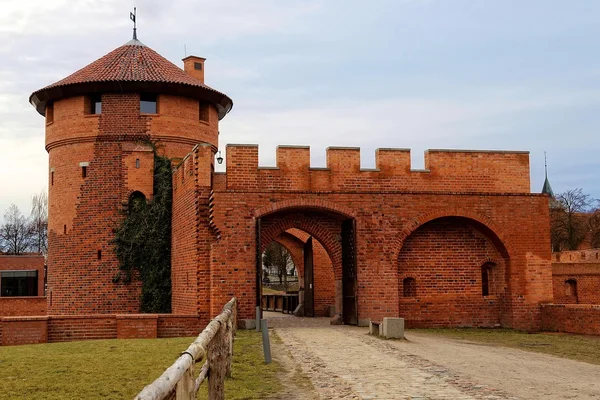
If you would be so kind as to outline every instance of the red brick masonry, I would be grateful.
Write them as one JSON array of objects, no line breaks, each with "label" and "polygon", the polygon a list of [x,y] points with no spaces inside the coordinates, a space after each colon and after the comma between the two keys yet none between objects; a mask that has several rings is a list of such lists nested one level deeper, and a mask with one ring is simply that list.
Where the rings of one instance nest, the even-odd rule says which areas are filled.
[{"label": "red brick masonry", "polygon": [[597,335],[600,331],[600,305],[578,304],[549,304],[541,306],[541,317],[542,321],[541,325],[541,329],[545,331],[550,331],[582,334]]},{"label": "red brick masonry", "polygon": [[23,344],[61,342],[80,340],[105,339],[158,338],[193,336],[197,335],[208,320],[202,317],[191,315],[150,314],[130,314],[126,315],[116,314],[103,315],[76,315],[54,316],[5,317],[0,320],[0,335],[2,345],[18,345]]}]

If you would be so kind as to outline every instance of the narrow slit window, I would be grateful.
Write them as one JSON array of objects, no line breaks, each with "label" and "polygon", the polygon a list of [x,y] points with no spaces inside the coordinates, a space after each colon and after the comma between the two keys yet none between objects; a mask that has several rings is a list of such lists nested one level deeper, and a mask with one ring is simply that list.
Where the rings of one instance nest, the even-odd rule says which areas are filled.
[{"label": "narrow slit window", "polygon": [[82,173],[82,178],[84,178],[84,180],[87,176],[87,166],[83,166],[81,167]]},{"label": "narrow slit window", "polygon": [[66,234],[67,232],[67,228],[66,223],[63,228],[63,233]]},{"label": "narrow slit window", "polygon": [[481,268],[481,278],[482,296],[489,296],[490,294],[490,278],[492,270],[495,264],[491,263],[485,263]]},{"label": "narrow slit window", "polygon": [[54,184],[54,171],[51,171],[51,186],[55,185]]},{"label": "narrow slit window", "polygon": [[140,160],[138,157],[135,162],[135,166],[138,170],[140,167]]},{"label": "narrow slit window", "polygon": [[209,122],[209,104],[204,102],[200,102],[199,105],[199,120],[205,122]]},{"label": "narrow slit window", "polygon": [[140,95],[140,113],[145,114],[157,114],[157,96],[155,95],[147,94],[144,94]]},{"label": "narrow slit window", "polygon": [[102,256],[102,250],[98,250],[97,253],[97,259],[100,260],[101,260]]}]

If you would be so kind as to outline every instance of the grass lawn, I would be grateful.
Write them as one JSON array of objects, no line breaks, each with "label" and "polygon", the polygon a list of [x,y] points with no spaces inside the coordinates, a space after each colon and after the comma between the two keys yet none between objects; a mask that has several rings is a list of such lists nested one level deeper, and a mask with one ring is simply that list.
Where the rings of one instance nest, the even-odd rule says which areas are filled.
[{"label": "grass lawn", "polygon": [[[103,340],[0,347],[0,399],[132,399],[141,389],[159,376],[195,338]],[[239,330],[236,337],[232,369],[233,377],[225,382],[227,399],[262,399],[280,390],[281,386],[276,376],[279,368],[276,363],[264,364],[260,332]],[[206,381],[199,392],[204,393],[200,398],[206,398]],[[195,368],[198,373],[203,361]]]},{"label": "grass lawn", "polygon": [[507,329],[490,329],[461,328],[457,329],[412,329],[407,331],[429,333],[464,340],[502,346],[517,348],[524,350],[539,352],[600,365],[600,337],[557,333],[539,333],[533,334]]}]

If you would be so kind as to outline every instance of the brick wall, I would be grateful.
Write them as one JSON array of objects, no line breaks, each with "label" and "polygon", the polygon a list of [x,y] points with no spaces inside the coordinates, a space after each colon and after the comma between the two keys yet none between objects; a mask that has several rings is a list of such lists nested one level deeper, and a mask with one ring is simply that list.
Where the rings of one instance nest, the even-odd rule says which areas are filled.
[{"label": "brick wall", "polygon": [[[400,315],[399,255],[411,233],[427,222],[446,217],[459,217],[482,228],[485,238],[473,237],[473,241],[491,242],[499,253],[503,247],[506,254],[493,260],[506,267],[504,296],[500,299],[478,295],[470,300],[471,311],[461,311],[465,306],[456,302],[451,306],[440,305],[430,308],[431,317],[421,316],[422,320],[448,322],[443,313],[456,311],[469,316],[468,325],[500,324],[521,329],[538,329],[540,322],[539,303],[552,300],[552,280],[550,258],[548,200],[546,196],[529,194],[528,156],[524,153],[462,152],[430,151],[428,158],[429,172],[411,172],[406,161],[407,151],[385,150],[378,151],[378,171],[360,171],[357,152],[353,149],[329,149],[327,169],[309,169],[309,149],[303,148],[279,147],[277,168],[257,168],[257,146],[228,146],[227,173],[214,175],[214,192],[211,199],[211,221],[220,233],[220,239],[212,243],[211,291],[198,291],[198,297],[211,296],[211,316],[219,311],[219,305],[235,294],[240,299],[240,318],[253,318],[255,302],[256,242],[256,220],[261,217],[261,247],[265,246],[280,233],[291,228],[301,229],[319,240],[332,259],[335,280],[341,273],[340,229],[342,220],[355,219],[356,233],[358,317],[360,321]],[[455,294],[463,284],[446,278],[444,287]],[[453,251],[462,245],[456,240],[443,240],[438,244]],[[208,170],[211,159],[197,158],[198,170]],[[485,252],[471,251],[480,264],[489,255]],[[452,260],[438,259],[442,269],[452,265]],[[479,288],[481,276],[473,278]],[[451,322],[463,325],[465,319]],[[431,254],[439,250],[431,246]]]},{"label": "brick wall", "polygon": [[596,249],[591,250],[575,251],[567,251],[552,254],[552,261],[554,303],[559,304],[600,304],[600,261],[598,258],[600,255],[600,250]]},{"label": "brick wall", "polygon": [[[399,258],[399,268],[398,283],[400,306],[400,316],[405,318],[407,327],[460,326],[491,326],[501,325],[507,288],[507,274],[504,257],[507,251],[499,244],[495,244],[496,239],[472,221],[459,218],[448,217],[428,222],[417,229],[405,240]],[[404,279],[414,279],[416,293],[404,293]],[[483,295],[483,266],[491,266],[487,275],[488,296]]]},{"label": "brick wall", "polygon": [[595,335],[600,335],[600,305],[550,304],[541,305],[541,329],[545,331],[573,333]]},{"label": "brick wall", "polygon": [[48,324],[47,326],[48,317],[42,316],[29,316],[27,317],[5,317],[1,319],[2,329],[2,345],[12,345],[29,344],[44,343],[48,341]]},{"label": "brick wall", "polygon": [[47,298],[44,296],[38,296],[36,297],[0,297],[0,317],[7,316],[42,316],[47,314]]},{"label": "brick wall", "polygon": [[157,327],[158,315],[152,314],[147,315],[141,314],[136,314],[132,315],[116,315],[117,327],[117,339],[142,338],[157,338]]},{"label": "brick wall", "polygon": [[126,315],[112,314],[96,314],[91,315],[34,316],[22,317],[4,317],[0,319],[0,344],[5,345],[14,345],[53,342],[63,342],[84,340],[107,339],[159,338],[197,336],[208,323],[209,318],[196,315],[150,314],[130,314]]}]

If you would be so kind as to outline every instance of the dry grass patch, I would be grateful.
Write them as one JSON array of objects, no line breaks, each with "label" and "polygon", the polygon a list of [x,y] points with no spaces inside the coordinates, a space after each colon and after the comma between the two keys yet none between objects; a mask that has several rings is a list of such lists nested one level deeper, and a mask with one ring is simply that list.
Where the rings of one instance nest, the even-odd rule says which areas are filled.
[{"label": "dry grass patch", "polygon": [[[160,375],[179,355],[192,342],[193,338],[173,338],[166,339],[102,340],[4,347],[0,347],[0,391],[2,399],[125,399],[132,398],[144,387]],[[249,331],[237,331],[232,369],[233,378],[226,381],[226,399],[262,399],[278,392],[282,387],[277,378],[279,364],[264,365],[260,333]]]},{"label": "dry grass patch", "polygon": [[493,329],[459,328],[457,329],[412,329],[407,332],[412,331],[437,335],[473,342],[484,343],[491,345],[511,347],[529,351],[539,352],[600,365],[600,337],[571,334],[553,333],[537,333],[533,334],[507,329]]}]

